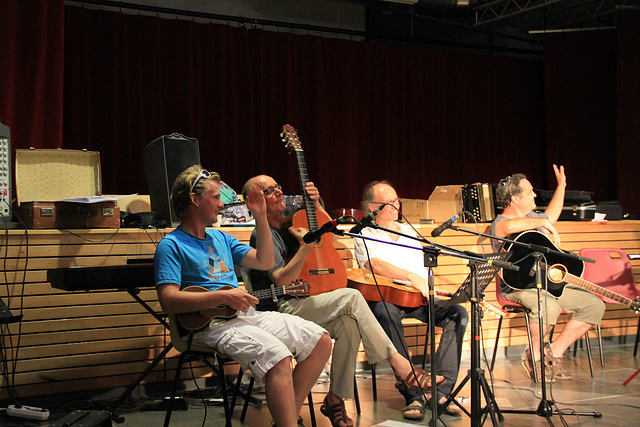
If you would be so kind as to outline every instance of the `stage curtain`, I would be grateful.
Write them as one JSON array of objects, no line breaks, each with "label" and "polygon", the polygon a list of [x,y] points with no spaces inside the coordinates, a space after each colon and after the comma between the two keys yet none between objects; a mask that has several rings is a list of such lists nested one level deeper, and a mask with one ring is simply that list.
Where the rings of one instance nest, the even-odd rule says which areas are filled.
[{"label": "stage curtain", "polygon": [[12,148],[56,148],[62,146],[64,53],[64,0],[32,1],[0,0],[0,61],[0,120],[11,129]]},{"label": "stage curtain", "polygon": [[144,146],[159,136],[177,132],[199,140],[203,166],[220,172],[223,180],[239,191],[246,179],[258,173],[269,173],[284,185],[286,194],[300,194],[295,156],[288,155],[278,133],[286,122],[297,128],[311,178],[321,190],[328,207],[358,207],[363,185],[370,180],[386,178],[396,184],[402,197],[427,198],[436,185],[492,182],[519,169],[536,176],[545,175],[544,120],[542,61],[433,50],[425,48],[353,41],[229,26],[66,7],[64,147],[101,151],[104,192],[147,193],[141,158]]},{"label": "stage curtain", "polygon": [[617,191],[618,197],[625,212],[640,214],[640,192],[637,187],[640,180],[640,125],[640,80],[638,76],[640,65],[640,11],[628,10],[620,13],[619,28],[617,42],[617,85],[619,89],[617,93],[616,157],[618,186]]}]

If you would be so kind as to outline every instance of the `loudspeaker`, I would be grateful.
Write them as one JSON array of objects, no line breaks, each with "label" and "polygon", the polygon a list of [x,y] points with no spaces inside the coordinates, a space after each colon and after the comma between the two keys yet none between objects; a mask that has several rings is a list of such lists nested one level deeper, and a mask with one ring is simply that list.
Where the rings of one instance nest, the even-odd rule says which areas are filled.
[{"label": "loudspeaker", "polygon": [[179,174],[187,168],[193,165],[200,164],[200,158],[198,142],[196,138],[190,138],[178,133],[174,133],[170,135],[162,136],[149,143],[145,148],[143,154],[145,173],[149,190],[151,206],[151,210],[160,214],[168,226],[176,227],[180,221],[171,208],[170,197],[172,185]]}]

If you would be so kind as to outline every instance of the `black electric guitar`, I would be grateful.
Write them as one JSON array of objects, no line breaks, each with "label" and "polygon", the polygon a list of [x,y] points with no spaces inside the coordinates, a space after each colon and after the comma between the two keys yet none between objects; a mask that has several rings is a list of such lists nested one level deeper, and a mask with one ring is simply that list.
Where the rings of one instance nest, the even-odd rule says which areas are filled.
[{"label": "black electric guitar", "polygon": [[[209,309],[185,313],[179,313],[177,316],[181,326],[186,330],[191,331],[196,331],[201,329],[207,325],[211,320],[216,318],[225,319],[230,319],[237,316],[237,311],[226,305],[220,305]],[[249,293],[260,300],[275,298],[285,295],[289,295],[298,298],[309,296],[309,285],[303,281],[295,281],[287,286],[274,287],[270,289],[264,289],[251,292]],[[182,290],[188,292],[216,292],[221,290],[234,289],[230,286],[225,286],[219,289],[212,291],[199,286],[189,286]]]},{"label": "black electric guitar", "polygon": [[[546,262],[541,262],[540,267],[549,279],[547,291],[556,297],[561,296],[567,283],[583,288],[597,295],[609,298],[632,309],[637,313],[640,313],[640,301],[630,299],[583,279],[580,277],[584,271],[584,262],[578,259],[564,257],[553,253],[545,253]],[[527,257],[531,252],[528,248],[507,242],[504,249],[513,253],[511,260],[523,260],[517,263],[520,267],[519,271],[507,270],[503,269],[501,275],[504,282],[513,289],[520,290],[535,287],[535,273],[532,277],[530,273],[535,269],[535,260],[531,257]],[[523,232],[511,240],[519,242],[541,246],[558,251],[562,251],[543,233],[531,230]]]}]

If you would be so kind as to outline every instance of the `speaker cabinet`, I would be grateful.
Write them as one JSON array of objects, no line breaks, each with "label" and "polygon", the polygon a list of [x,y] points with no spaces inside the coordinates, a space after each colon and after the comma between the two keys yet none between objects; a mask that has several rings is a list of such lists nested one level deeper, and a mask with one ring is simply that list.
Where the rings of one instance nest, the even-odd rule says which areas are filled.
[{"label": "speaker cabinet", "polygon": [[143,154],[145,173],[149,190],[151,207],[152,211],[159,213],[170,227],[176,227],[180,221],[171,208],[170,197],[172,185],[179,174],[187,168],[200,162],[199,146],[197,139],[187,137],[181,134],[174,133],[170,135],[160,137],[149,143],[145,148]]}]

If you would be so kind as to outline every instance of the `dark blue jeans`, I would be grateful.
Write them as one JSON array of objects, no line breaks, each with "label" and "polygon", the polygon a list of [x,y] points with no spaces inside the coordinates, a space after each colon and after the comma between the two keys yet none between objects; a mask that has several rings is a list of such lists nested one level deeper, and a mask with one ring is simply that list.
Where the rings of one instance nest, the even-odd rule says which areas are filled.
[{"label": "dark blue jeans", "polygon": [[[453,391],[458,375],[460,364],[462,347],[465,331],[468,321],[468,313],[465,308],[457,304],[446,306],[446,301],[435,298],[435,325],[443,329],[436,355],[436,373],[445,377],[446,382],[439,390],[440,395],[447,396]],[[404,335],[404,330],[401,320],[405,318],[414,318],[427,323],[429,314],[429,306],[422,306],[411,308],[398,306],[388,303],[376,302],[370,304],[372,311],[400,354],[410,360]],[[419,391],[404,391],[400,393],[405,397],[406,405],[416,400],[424,401]],[[385,305],[389,311],[385,310]]]}]

